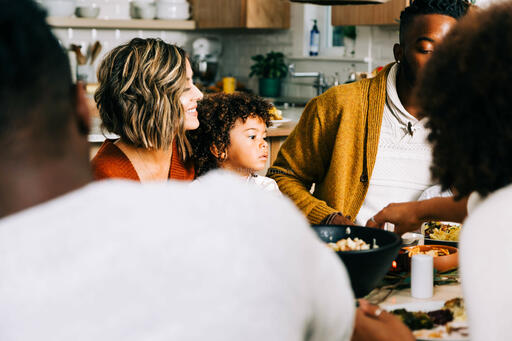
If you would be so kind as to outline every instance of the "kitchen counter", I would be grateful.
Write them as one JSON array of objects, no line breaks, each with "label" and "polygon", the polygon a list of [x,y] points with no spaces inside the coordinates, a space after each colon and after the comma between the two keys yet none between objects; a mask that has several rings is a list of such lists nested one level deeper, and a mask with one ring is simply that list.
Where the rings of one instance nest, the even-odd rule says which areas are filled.
[{"label": "kitchen counter", "polygon": [[292,122],[285,124],[282,125],[284,126],[275,127],[271,127],[267,129],[267,137],[275,137],[288,136],[294,128],[297,122]]},{"label": "kitchen counter", "polygon": [[[289,118],[291,121],[283,123],[276,127],[272,127],[268,128],[267,133],[268,141],[269,145],[270,157],[266,168],[268,168],[274,161],[281,145],[294,128],[301,115],[304,108],[300,107],[292,107],[294,108],[281,109],[285,118]],[[87,140],[90,142],[91,146],[90,154],[91,158],[95,155],[100,146],[106,138],[114,139],[119,137],[114,134],[106,134],[106,136],[102,133],[100,128],[101,120],[97,115],[93,115],[91,119],[91,130]],[[266,169],[265,170],[261,174],[265,173]]]},{"label": "kitchen counter", "polygon": [[[276,127],[274,128],[272,127],[267,130],[267,137],[287,137],[291,132],[294,128],[297,122],[292,121],[282,126]],[[115,134],[109,134],[111,133],[104,134],[100,131],[98,126],[93,128],[88,136],[88,141],[91,143],[102,143],[106,138],[111,139],[115,139],[119,137]]]},{"label": "kitchen counter", "polygon": [[[284,118],[288,118],[292,121],[287,122],[275,127],[270,127],[267,132],[267,137],[279,137],[288,136],[291,132],[297,123],[304,108],[302,107],[293,107],[295,108],[282,109],[283,115]],[[98,115],[92,115],[91,120],[91,129],[90,133],[88,137],[89,142],[94,143],[101,143],[107,138],[116,139],[118,136],[114,134],[106,134],[106,136],[102,133],[100,128],[101,120]]]}]

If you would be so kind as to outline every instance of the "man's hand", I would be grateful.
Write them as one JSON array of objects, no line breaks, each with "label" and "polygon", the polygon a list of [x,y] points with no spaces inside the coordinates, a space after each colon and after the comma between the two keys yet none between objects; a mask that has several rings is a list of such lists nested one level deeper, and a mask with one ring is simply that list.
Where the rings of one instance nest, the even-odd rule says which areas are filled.
[{"label": "man's hand", "polygon": [[366,226],[371,227],[383,228],[385,222],[393,223],[395,226],[395,233],[400,235],[406,232],[414,231],[420,228],[422,223],[428,221],[441,221],[462,222],[467,214],[467,203],[468,197],[464,197],[459,200],[455,200],[454,197],[437,197],[426,200],[400,203],[393,203],[388,205],[374,216],[367,222]]},{"label": "man's hand", "polygon": [[406,202],[404,203],[391,203],[367,221],[366,226],[383,229],[385,223],[388,222],[395,225],[395,233],[400,235],[406,232],[414,231],[419,229],[424,221],[421,219],[419,211],[419,202]]},{"label": "man's hand", "polygon": [[348,217],[344,216],[341,212],[337,212],[330,215],[323,221],[323,224],[328,225],[354,225],[354,224],[350,219],[350,217]]},{"label": "man's hand", "polygon": [[397,317],[387,312],[382,310],[377,306],[371,304],[364,300],[359,300],[359,307],[356,311],[356,315],[354,331],[351,340],[356,341],[370,340],[375,341],[414,341],[415,339],[408,327]]}]

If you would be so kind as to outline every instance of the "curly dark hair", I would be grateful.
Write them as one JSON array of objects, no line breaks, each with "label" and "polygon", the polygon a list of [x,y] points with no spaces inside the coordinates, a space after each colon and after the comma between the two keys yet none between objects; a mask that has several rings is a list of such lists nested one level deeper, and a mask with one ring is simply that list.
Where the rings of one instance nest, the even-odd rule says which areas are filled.
[{"label": "curly dark hair", "polygon": [[512,71],[512,4],[508,3],[470,14],[454,28],[436,50],[427,64],[417,91],[417,96],[422,114],[429,118],[428,126],[431,130],[429,138],[433,145],[433,177],[440,181],[444,189],[454,187],[460,197],[476,191],[483,196],[500,188],[512,183],[512,138],[512,83],[510,77]]},{"label": "curly dark hair", "polygon": [[198,129],[188,132],[193,149],[196,166],[197,175],[199,176],[211,170],[219,167],[220,161],[211,151],[212,146],[216,147],[219,155],[226,151],[230,143],[230,131],[233,127],[239,118],[244,122],[250,117],[260,117],[268,128],[271,124],[269,111],[273,106],[261,97],[240,92],[236,92],[231,94],[219,93],[206,95],[198,104],[197,110],[200,124]]},{"label": "curly dark hair", "polygon": [[400,15],[400,19],[399,36],[400,44],[404,44],[403,38],[407,29],[416,16],[420,15],[435,14],[439,14],[449,16],[458,19],[464,16],[471,5],[468,1],[464,0],[414,0],[411,4],[402,11]]}]

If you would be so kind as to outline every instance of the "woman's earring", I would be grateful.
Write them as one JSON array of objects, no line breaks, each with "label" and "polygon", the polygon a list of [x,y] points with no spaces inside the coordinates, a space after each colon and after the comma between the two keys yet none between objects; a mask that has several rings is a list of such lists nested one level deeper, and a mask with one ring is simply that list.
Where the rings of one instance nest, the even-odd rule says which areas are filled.
[{"label": "woman's earring", "polygon": [[397,64],[400,64],[400,60],[397,60]]}]

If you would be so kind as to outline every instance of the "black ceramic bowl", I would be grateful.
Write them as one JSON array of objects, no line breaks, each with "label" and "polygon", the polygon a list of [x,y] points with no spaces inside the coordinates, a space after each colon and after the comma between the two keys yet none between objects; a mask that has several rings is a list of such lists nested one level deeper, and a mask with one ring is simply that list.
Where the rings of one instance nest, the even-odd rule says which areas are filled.
[{"label": "black ceramic bowl", "polygon": [[398,253],[402,243],[401,238],[394,233],[388,231],[377,229],[358,226],[334,225],[329,226],[315,225],[311,227],[313,228],[322,241],[328,243],[337,241],[344,238],[358,238],[363,240],[371,246],[374,239],[379,247],[374,249],[355,251],[342,251],[336,252],[344,264],[349,274],[352,288],[357,298],[363,297],[376,287],[379,282],[389,270]]}]

